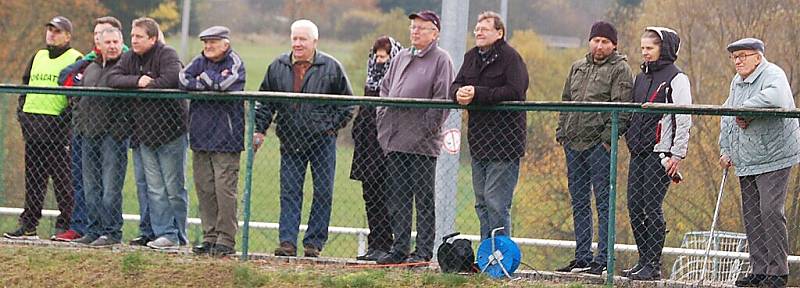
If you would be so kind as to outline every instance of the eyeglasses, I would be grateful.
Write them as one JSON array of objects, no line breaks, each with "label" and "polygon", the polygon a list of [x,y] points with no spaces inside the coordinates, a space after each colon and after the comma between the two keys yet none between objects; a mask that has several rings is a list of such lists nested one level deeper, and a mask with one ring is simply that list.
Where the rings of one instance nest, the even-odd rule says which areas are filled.
[{"label": "eyeglasses", "polygon": [[430,30],[432,31],[436,29],[437,28],[431,27],[426,27],[422,26],[410,25],[409,28],[410,31],[418,30],[419,31]]},{"label": "eyeglasses", "polygon": [[475,28],[474,33],[474,34],[483,33],[487,33],[493,31],[494,31],[497,29],[482,27],[478,28]]},{"label": "eyeglasses", "polygon": [[760,53],[753,53],[749,54],[735,55],[731,54],[729,57],[732,61],[736,62],[737,60],[740,61],[745,61],[747,57],[755,55]]}]

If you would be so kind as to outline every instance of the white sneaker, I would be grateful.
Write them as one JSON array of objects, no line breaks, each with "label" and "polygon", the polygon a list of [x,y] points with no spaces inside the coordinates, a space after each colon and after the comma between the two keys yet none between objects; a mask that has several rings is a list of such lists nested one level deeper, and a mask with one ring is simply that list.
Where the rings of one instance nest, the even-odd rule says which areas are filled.
[{"label": "white sneaker", "polygon": [[168,239],[164,237],[158,237],[157,239],[149,242],[147,244],[148,247],[159,250],[174,250],[179,248],[179,246],[175,243]]}]

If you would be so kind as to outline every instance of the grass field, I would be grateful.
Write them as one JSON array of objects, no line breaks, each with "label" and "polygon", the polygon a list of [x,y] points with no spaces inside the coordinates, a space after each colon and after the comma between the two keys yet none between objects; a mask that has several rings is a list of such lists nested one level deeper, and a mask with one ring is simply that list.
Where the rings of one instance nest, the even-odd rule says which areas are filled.
[{"label": "grass field", "polygon": [[121,251],[86,249],[68,249],[48,247],[0,245],[0,260],[5,268],[0,270],[0,286],[7,287],[577,287],[585,287],[580,284],[565,285],[529,282],[524,280],[510,281],[496,281],[481,275],[466,276],[414,270],[349,268],[339,265],[301,264],[266,260],[241,262],[235,260],[168,254],[145,251]]}]

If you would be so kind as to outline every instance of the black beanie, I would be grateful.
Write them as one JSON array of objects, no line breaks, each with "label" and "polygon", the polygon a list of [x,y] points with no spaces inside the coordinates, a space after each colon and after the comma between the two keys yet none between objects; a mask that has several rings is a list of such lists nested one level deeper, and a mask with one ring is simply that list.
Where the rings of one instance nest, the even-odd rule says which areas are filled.
[{"label": "black beanie", "polygon": [[590,40],[595,37],[604,37],[608,39],[615,45],[617,45],[617,31],[613,25],[607,22],[603,21],[598,21],[593,24],[591,30],[590,34],[589,39]]}]

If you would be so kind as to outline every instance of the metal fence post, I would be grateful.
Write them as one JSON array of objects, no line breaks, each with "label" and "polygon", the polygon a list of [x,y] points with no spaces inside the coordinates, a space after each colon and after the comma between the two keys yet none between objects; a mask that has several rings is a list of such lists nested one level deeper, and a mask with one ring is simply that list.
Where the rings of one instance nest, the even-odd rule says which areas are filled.
[{"label": "metal fence post", "polygon": [[610,163],[609,184],[610,182],[609,193],[608,239],[607,252],[607,273],[606,284],[609,288],[614,286],[614,272],[615,258],[614,250],[616,229],[615,231],[616,213],[616,198],[617,176],[618,141],[619,135],[619,111],[614,111],[611,115],[611,134]]},{"label": "metal fence post", "polygon": [[0,106],[0,182],[4,183],[0,185],[0,204],[5,203],[5,189],[6,191],[5,183],[4,168],[6,164],[5,157],[5,133],[8,120],[7,109],[9,102],[7,97],[3,97],[0,101],[1,105]]},{"label": "metal fence post", "polygon": [[254,156],[253,138],[255,117],[255,100],[249,100],[248,103],[247,111],[245,143],[246,155],[246,161],[244,187],[242,203],[243,207],[242,244],[241,258],[242,262],[248,259],[249,241],[249,223],[250,221],[252,180]]}]

